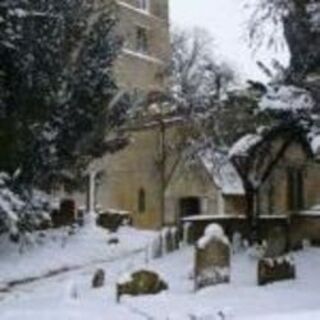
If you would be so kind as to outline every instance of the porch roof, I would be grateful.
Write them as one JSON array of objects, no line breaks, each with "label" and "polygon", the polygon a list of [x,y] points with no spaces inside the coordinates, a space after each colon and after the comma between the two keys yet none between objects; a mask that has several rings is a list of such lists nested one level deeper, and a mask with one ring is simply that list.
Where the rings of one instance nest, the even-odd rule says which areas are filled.
[{"label": "porch roof", "polygon": [[222,152],[216,151],[209,148],[200,151],[199,154],[200,159],[206,170],[212,178],[214,182],[221,190],[224,195],[236,195],[241,196],[245,195],[245,191],[240,177],[236,170],[230,161],[227,155]]}]

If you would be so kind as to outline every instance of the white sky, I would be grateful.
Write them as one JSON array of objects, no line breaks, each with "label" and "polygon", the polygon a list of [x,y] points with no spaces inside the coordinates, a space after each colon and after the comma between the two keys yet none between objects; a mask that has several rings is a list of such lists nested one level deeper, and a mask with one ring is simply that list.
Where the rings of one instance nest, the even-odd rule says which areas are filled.
[{"label": "white sky", "polygon": [[246,23],[248,19],[248,10],[245,9],[243,0],[170,0],[171,24],[182,28],[200,27],[208,30],[213,36],[215,43],[214,49],[217,54],[230,63],[246,78],[263,80],[264,76],[256,65],[256,61],[260,60],[267,64],[270,60],[270,58],[275,56],[285,63],[287,59],[287,53],[283,52],[277,53],[269,51],[265,49],[260,51],[254,55],[249,47],[249,43],[245,40],[246,34]]}]

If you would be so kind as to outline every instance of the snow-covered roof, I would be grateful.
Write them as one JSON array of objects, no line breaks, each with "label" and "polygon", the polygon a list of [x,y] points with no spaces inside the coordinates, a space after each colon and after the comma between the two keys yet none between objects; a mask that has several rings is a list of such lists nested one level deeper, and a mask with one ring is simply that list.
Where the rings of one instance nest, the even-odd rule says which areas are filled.
[{"label": "snow-covered roof", "polygon": [[220,188],[223,194],[228,195],[244,195],[245,193],[242,183],[241,179],[236,170],[230,161],[227,155],[221,152],[215,151],[210,148],[208,148],[199,152],[199,156],[204,166],[213,179],[214,183]]}]

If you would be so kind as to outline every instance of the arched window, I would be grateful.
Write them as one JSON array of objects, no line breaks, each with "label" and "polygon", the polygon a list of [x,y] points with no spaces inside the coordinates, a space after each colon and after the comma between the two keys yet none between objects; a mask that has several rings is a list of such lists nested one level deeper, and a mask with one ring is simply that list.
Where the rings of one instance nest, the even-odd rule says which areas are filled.
[{"label": "arched window", "polygon": [[138,193],[138,209],[139,213],[144,213],[146,209],[146,199],[145,190],[142,188],[141,188]]}]

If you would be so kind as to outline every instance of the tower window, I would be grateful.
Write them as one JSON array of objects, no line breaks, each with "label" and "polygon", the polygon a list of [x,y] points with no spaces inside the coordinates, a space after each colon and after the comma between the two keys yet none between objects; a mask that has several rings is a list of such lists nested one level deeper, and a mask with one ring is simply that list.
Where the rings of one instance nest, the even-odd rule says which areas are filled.
[{"label": "tower window", "polygon": [[151,0],[137,0],[138,2],[138,8],[142,10],[149,11],[150,4],[149,1]]},{"label": "tower window", "polygon": [[141,188],[138,193],[138,209],[139,213],[144,213],[146,209],[146,197],[145,190]]},{"label": "tower window", "polygon": [[143,53],[147,53],[148,51],[148,38],[147,31],[145,28],[141,27],[137,27],[136,32],[136,50],[139,52]]}]

